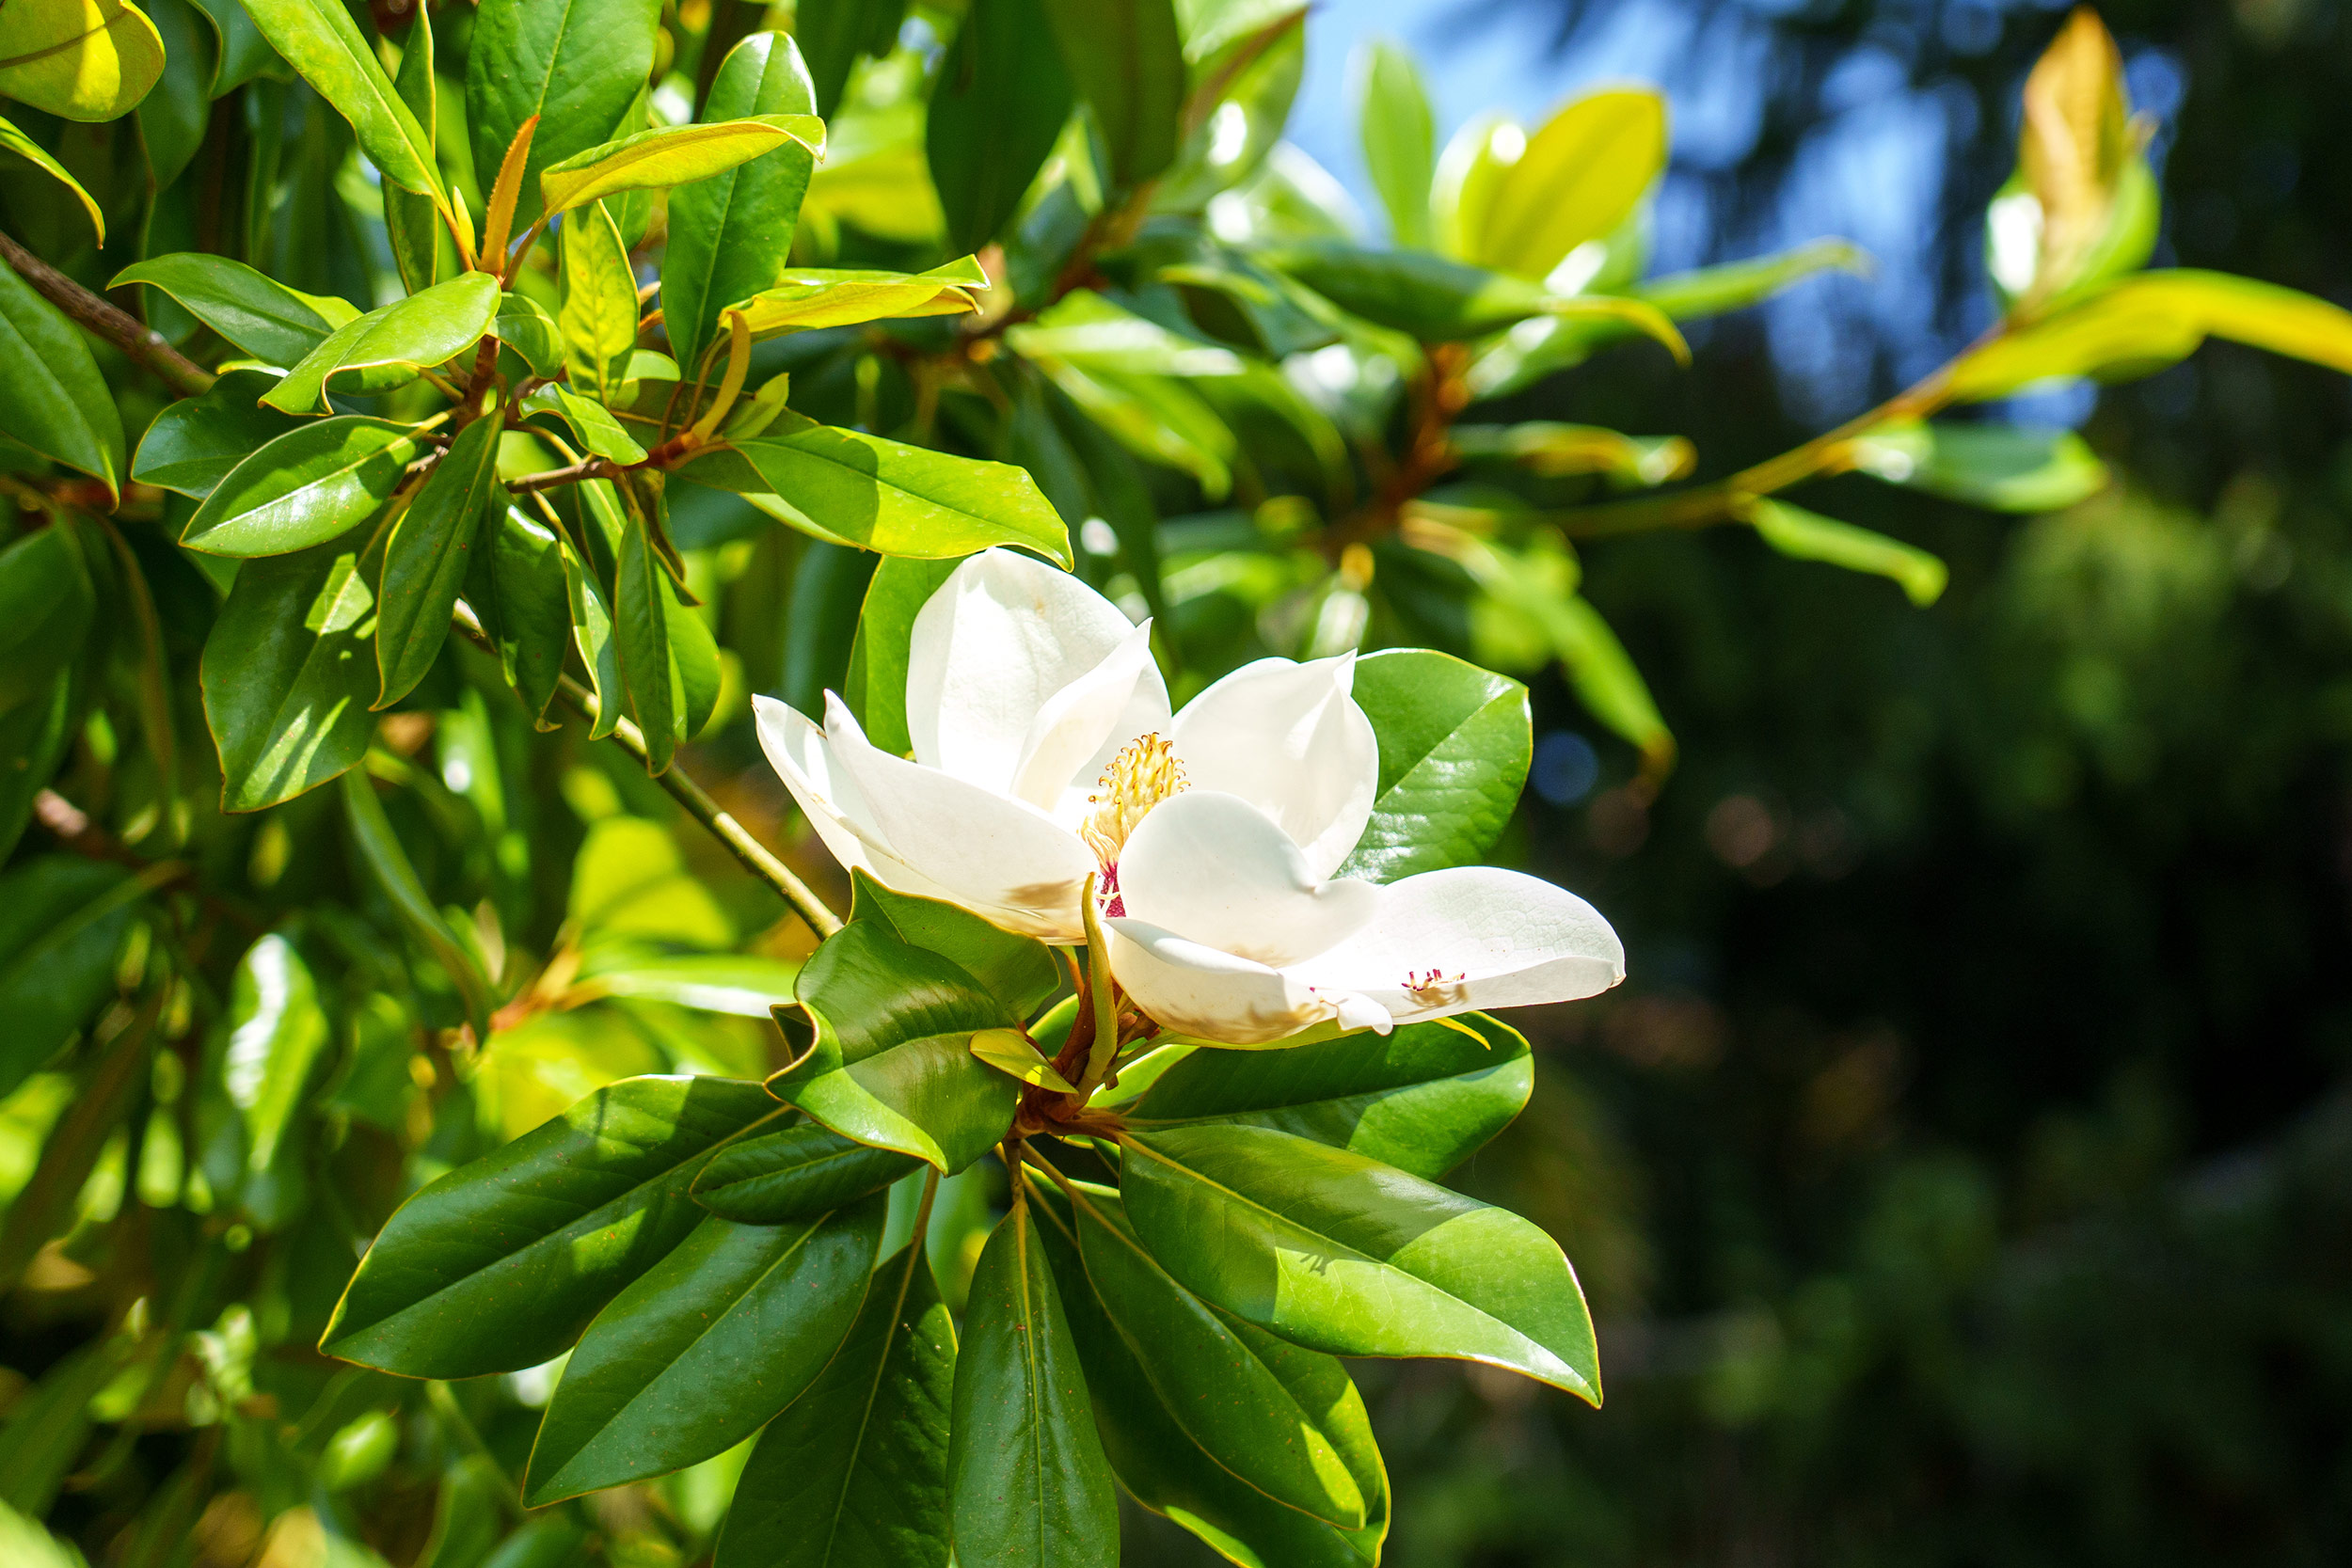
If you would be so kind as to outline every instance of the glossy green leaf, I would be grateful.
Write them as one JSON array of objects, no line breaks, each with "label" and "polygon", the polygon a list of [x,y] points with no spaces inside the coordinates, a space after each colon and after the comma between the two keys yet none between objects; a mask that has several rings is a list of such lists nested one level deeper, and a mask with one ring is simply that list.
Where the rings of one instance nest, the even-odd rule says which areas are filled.
[{"label": "glossy green leaf", "polygon": [[1427,249],[1431,241],[1429,194],[1435,171],[1436,141],[1434,117],[1418,69],[1408,52],[1391,39],[1380,38],[1359,45],[1354,65],[1359,135],[1366,169],[1388,214],[1396,245]]},{"label": "glossy green leaf", "polygon": [[314,978],[299,953],[285,937],[273,933],[257,941],[239,962],[230,996],[223,1085],[245,1128],[247,1171],[259,1175],[271,1167],[331,1033]]},{"label": "glossy green leaf", "polygon": [[787,413],[773,431],[689,467],[686,477],[744,490],[761,510],[815,537],[890,555],[939,558],[966,556],[994,545],[1021,545],[1066,566],[1072,562],[1067,528],[1027,473],[1009,465],[967,458],[803,420]]},{"label": "glossy green leaf", "polygon": [[524,121],[539,119],[528,154],[514,220],[516,233],[540,214],[540,173],[551,166],[640,128],[626,121],[653,73],[659,0],[485,0],[478,9],[467,54],[466,111],[475,167],[485,175],[498,168]]},{"label": "glossy green leaf", "polygon": [[1500,1022],[1473,1013],[1460,1022],[1476,1036],[1436,1022],[1406,1025],[1387,1037],[1351,1036],[1279,1052],[1235,1051],[1201,1047],[1166,1068],[1126,1113],[1137,1128],[1197,1122],[1230,1122],[1275,1129],[1371,1158],[1428,1180],[1437,1180],[1474,1153],[1524,1110],[1533,1087],[1534,1063],[1523,1037]]},{"label": "glossy green leaf", "polygon": [[1026,1018],[1061,988],[1063,974],[1049,947],[1035,939],[1007,931],[950,903],[902,893],[885,886],[866,871],[853,871],[851,920],[872,922],[902,942],[947,958],[1018,1018]]},{"label": "glossy green leaf", "polygon": [[[1104,1450],[1123,1488],[1143,1507],[1164,1514],[1244,1568],[1366,1568],[1377,1559],[1388,1519],[1389,1495],[1385,1473],[1357,1400],[1353,1418],[1330,1420],[1323,1434],[1340,1448],[1366,1505],[1367,1526],[1360,1531],[1344,1531],[1271,1498],[1204,1450],[1177,1419],[1146,1372],[1143,1361],[1108,1316],[1079,1256],[1074,1219],[1059,1195],[1038,1194],[1039,1238],[1055,1274],[1085,1373]],[[1301,1358],[1311,1356],[1242,1324],[1236,1332],[1254,1336],[1252,1354],[1279,1375],[1291,1370],[1282,1349]],[[1082,1187],[1101,1206],[1118,1201],[1116,1193]]]},{"label": "glossy green leaf", "polygon": [[474,420],[461,431],[394,524],[388,542],[377,604],[376,651],[382,688],[373,706],[382,709],[405,697],[426,675],[444,643],[480,529],[499,484],[497,464],[501,419],[495,411]]},{"label": "glossy green leaf", "polygon": [[1466,460],[1496,459],[1509,462],[1541,477],[1593,473],[1605,474],[1619,484],[1650,486],[1686,476],[1695,464],[1695,450],[1686,437],[1635,437],[1603,427],[1532,420],[1512,425],[1456,424],[1450,433],[1454,451]]},{"label": "glossy green leaf", "polygon": [[[382,187],[384,221],[395,265],[406,292],[416,293],[441,280],[444,228],[435,197],[410,192],[389,181]],[[407,30],[394,81],[395,93],[418,122],[428,149],[437,149],[438,108],[435,64],[435,38],[428,12],[421,5]]]},{"label": "glossy green leaf", "polygon": [[736,306],[755,341],[785,332],[849,325],[877,320],[967,313],[978,309],[969,291],[989,287],[989,278],[975,258],[967,257],[918,275],[869,270],[787,269],[773,283]]},{"label": "glossy green leaf", "polygon": [[1107,153],[1112,182],[1128,188],[1157,176],[1174,161],[1183,136],[1182,117],[1188,87],[1186,65],[1173,0],[1041,0],[1072,83],[1091,110]]},{"label": "glossy green leaf", "polygon": [[125,475],[125,445],[121,419],[81,332],[11,268],[0,265],[0,433],[47,457],[96,478],[116,492]]},{"label": "glossy green leaf", "polygon": [[361,148],[386,179],[402,189],[432,197],[437,205],[445,205],[431,137],[390,83],[358,25],[337,0],[243,0],[246,11],[268,42],[350,123]]},{"label": "glossy green leaf", "polygon": [[969,1165],[1004,1136],[1015,1110],[1020,1085],[972,1057],[968,1041],[977,1029],[1017,1026],[1021,1020],[968,973],[946,957],[907,943],[878,920],[856,920],[831,936],[803,966],[795,990],[815,1027],[814,1041],[789,1067],[770,1081],[771,1091],[838,1133],[866,1144],[915,1155],[949,1175]]},{"label": "glossy green leaf", "polygon": [[336,539],[373,515],[395,493],[408,465],[424,448],[408,427],[361,416],[336,416],[299,423],[249,454],[215,484],[186,526],[181,543],[211,554],[245,557],[281,555]]},{"label": "glossy green leaf", "polygon": [[465,597],[498,651],[502,672],[535,721],[546,712],[562,672],[565,645],[571,634],[571,614],[562,558],[555,536],[538,521],[512,506],[494,506],[469,562]]},{"label": "glossy green leaf", "polygon": [[644,462],[646,451],[604,404],[559,384],[540,388],[532,394],[526,405],[534,411],[542,410],[555,414],[570,425],[580,446],[587,451],[626,467]]},{"label": "glossy green leaf", "polygon": [[877,1256],[886,1205],[878,1196],[791,1225],[746,1226],[709,1216],[663,1259],[616,1295],[590,1325],[567,1363],[532,1449],[523,1487],[526,1504],[535,1508],[591,1490],[642,1480],[707,1459],[745,1438],[808,1389],[844,1339],[866,1296]]},{"label": "glossy green leaf", "polygon": [[490,1038],[490,1016],[499,998],[472,952],[458,940],[426,893],[364,769],[344,772],[342,784],[346,819],[359,860],[370,879],[391,905],[402,926],[430,953],[460,998],[478,1041]]},{"label": "glossy green leaf", "polygon": [[83,208],[92,226],[97,243],[102,248],[106,241],[103,211],[73,175],[44,148],[6,119],[0,117],[0,150],[21,156],[70,189]]},{"label": "glossy green leaf", "polygon": [[283,71],[284,66],[246,10],[241,0],[191,0],[212,24],[218,48],[211,91],[215,100],[235,87],[274,70]]},{"label": "glossy green leaf", "polygon": [[[1082,1260],[1103,1308],[1134,1354],[1168,1414],[1203,1453],[1266,1496],[1343,1530],[1360,1530],[1367,1524],[1367,1498],[1339,1447],[1324,1431],[1325,1424],[1345,1420],[1355,1392],[1340,1365],[1226,1318],[1171,1277],[1136,1239],[1116,1195],[1081,1186],[1070,1196]],[[1321,1373],[1313,1398],[1304,1404],[1273,1365],[1293,1359]]]},{"label": "glossy green leaf", "polygon": [[693,1198],[715,1215],[748,1226],[781,1226],[804,1221],[840,1208],[882,1188],[920,1168],[921,1162],[910,1156],[856,1143],[814,1123],[805,1122],[736,1141],[721,1149],[694,1180]]},{"label": "glossy green leaf", "polygon": [[301,360],[262,401],[290,413],[309,413],[325,406],[328,390],[358,394],[391,389],[470,348],[490,330],[501,302],[497,279],[486,273],[469,272],[356,319],[340,327]]},{"label": "glossy green leaf", "polygon": [[[1231,424],[1203,395],[1174,375],[1119,368],[1104,363],[1109,353],[1089,361],[1050,354],[1037,340],[1018,344],[1066,398],[1084,411],[1089,420],[1135,454],[1190,473],[1211,499],[1221,499],[1231,489],[1232,467],[1239,455],[1239,441]],[[1247,367],[1223,349],[1202,348],[1175,362],[1201,374],[1240,374]]]},{"label": "glossy green leaf", "polygon": [[974,1564],[1021,1564],[1027,1568],[1114,1568],[1119,1560],[1118,1511],[1112,1475],[1095,1427],[1083,1371],[1030,1206],[1017,1195],[1009,1214],[994,1227],[980,1254],[972,1283],[954,1377],[948,1481],[957,1561]]},{"label": "glossy green leaf", "polygon": [[2109,471],[2079,436],[2068,430],[1938,421],[1905,421],[1878,427],[1852,440],[1848,449],[1852,467],[1887,482],[1993,509],[2022,512],[2048,512],[2073,505],[2106,487]]},{"label": "glossy green leaf", "polygon": [[588,673],[598,706],[589,732],[591,738],[601,738],[612,734],[628,705],[620,677],[612,630],[612,614],[610,598],[604,586],[567,543],[559,542],[559,556],[564,573],[568,604],[567,616],[578,653]]},{"label": "glossy green leaf", "polygon": [[1009,1028],[977,1031],[971,1038],[970,1049],[976,1057],[1021,1083],[1063,1093],[1074,1093],[1076,1089],[1021,1031]]},{"label": "glossy green leaf", "polygon": [[1826,238],[1766,256],[1647,279],[1630,289],[1632,295],[1652,304],[1677,321],[1701,319],[1742,309],[1777,293],[1796,282],[1820,272],[1837,270],[1864,276],[1869,269],[1868,254],[1848,241]]},{"label": "glossy green leaf", "polygon": [[257,358],[277,366],[293,367],[312,353],[336,330],[358,318],[359,311],[342,299],[302,293],[229,258],[186,252],[149,259],[117,274],[109,287],[143,283],[158,288],[222,337]]},{"label": "glossy green leaf", "polygon": [[717,1545],[714,1568],[946,1568],[950,1549],[946,1474],[951,1401],[957,1354],[955,1327],[918,1241],[902,1248],[878,1269],[849,1335],[817,1381],[767,1426],[744,1468]]},{"label": "glossy green leaf", "polygon": [[633,524],[623,531],[615,571],[613,641],[618,670],[631,717],[644,736],[652,771],[659,773],[668,767],[687,725],[680,674],[672,649],[669,617],[684,612],[676,604],[666,574],[648,541],[645,527]]},{"label": "glossy green leaf", "polygon": [[621,1290],[669,1253],[703,1218],[686,1190],[712,1148],[784,1113],[755,1084],[713,1077],[644,1077],[612,1084],[532,1132],[427,1184],[386,1223],[340,1301],[320,1347],[331,1354],[408,1376],[459,1378],[532,1367],[562,1352]]},{"label": "glossy green leaf", "polygon": [[1122,1140],[1122,1192],[1130,1219],[1146,1246],[1176,1279],[1215,1305],[1299,1344],[1334,1354],[1459,1357],[1516,1370],[1598,1403],[1599,1377],[1591,1323],[1572,1272],[1553,1241],[1532,1223],[1363,1157],[1268,1128],[1204,1124],[1133,1134]]},{"label": "glossy green leaf", "polygon": [[858,617],[844,696],[873,745],[899,756],[913,751],[904,711],[913,622],[922,607],[960,563],[956,559],[926,560],[890,556],[876,565]]},{"label": "glossy green leaf", "polygon": [[753,954],[696,953],[661,953],[600,942],[586,956],[574,986],[574,994],[637,998],[670,1003],[698,1010],[761,1020],[770,1019],[776,1005],[789,1005],[799,966],[796,962]]},{"label": "glossy green leaf", "polygon": [[1059,138],[1075,100],[1041,0],[974,0],[943,60],[926,116],[926,149],[930,173],[946,217],[950,247],[974,252],[996,238],[1017,209]]},{"label": "glossy green leaf", "polygon": [[225,811],[252,811],[285,800],[332,778],[360,760],[375,723],[368,706],[378,686],[373,646],[373,588],[382,551],[354,534],[295,553],[261,558],[242,566],[207,640],[200,669],[205,712],[220,758]]},{"label": "glossy green leaf", "polygon": [[6,39],[0,39],[0,95],[70,120],[104,122],[129,113],[153,87],[165,66],[164,43],[150,17],[127,0],[15,0],[8,7]]},{"label": "glossy green leaf", "polygon": [[1538,316],[1601,320],[1623,324],[1656,339],[1687,362],[1688,347],[1664,314],[1648,303],[1617,296],[1556,294],[1531,279],[1421,252],[1371,249],[1341,241],[1298,242],[1265,253],[1263,258],[1352,314],[1429,342],[1480,337]]},{"label": "glossy green leaf", "polygon": [[1666,103],[1656,91],[1619,89],[1595,93],[1569,103],[1525,140],[1523,152],[1501,174],[1467,254],[1470,261],[1534,280],[1546,277],[1578,246],[1613,231],[1663,170],[1667,152]]},{"label": "glossy green leaf", "polygon": [[730,170],[792,141],[813,155],[821,155],[824,140],[823,122],[811,114],[782,114],[661,128],[627,136],[547,166],[539,178],[545,209],[551,215],[629,192],[682,185]]},{"label": "glossy green leaf", "polygon": [[98,607],[96,588],[77,533],[70,528],[53,527],[24,533],[0,550],[0,714],[44,699],[52,675],[68,671],[81,652]]},{"label": "glossy green leaf", "polygon": [[276,380],[266,372],[243,369],[224,374],[203,394],[169,404],[155,419],[139,443],[131,469],[134,480],[203,499],[246,458],[303,424],[298,419],[258,405],[258,399]]},{"label": "glossy green leaf", "polygon": [[1356,662],[1354,699],[1371,720],[1379,747],[1378,791],[1366,830],[1339,874],[1380,882],[1475,861],[1495,842],[1516,808],[1533,756],[1532,724],[1526,689],[1519,682],[1429,650],[1399,649],[1374,654]]},{"label": "glossy green leaf", "polygon": [[557,316],[564,358],[574,388],[609,397],[621,378],[638,336],[637,285],[625,243],[608,210],[600,206],[573,214],[564,224],[561,252],[561,301]]},{"label": "glossy green leaf", "polygon": [[[673,192],[668,206],[668,240],[662,262],[660,297],[667,334],[681,363],[696,363],[726,305],[748,298],[779,282],[787,270],[795,227],[817,159],[806,146],[786,142],[743,165]],[[721,119],[756,116],[807,116],[816,113],[815,89],[799,47],[788,33],[766,31],[752,34],[729,51],[713,80],[702,108],[705,115]]]},{"label": "glossy green leaf", "polygon": [[510,293],[503,294],[489,331],[522,359],[533,375],[550,377],[559,373],[564,366],[562,337],[555,319],[538,302],[527,296]]},{"label": "glossy green leaf", "polygon": [[119,867],[60,854],[29,860],[0,877],[0,1008],[10,1022],[0,1034],[0,1096],[6,1096],[52,1058],[115,991],[115,959],[147,890]]},{"label": "glossy green leaf", "polygon": [[1948,570],[1939,558],[1906,543],[1777,500],[1761,498],[1751,503],[1747,517],[1765,543],[1783,555],[1884,577],[1896,582],[1915,604],[1926,606],[1940,596],[1948,579]]}]

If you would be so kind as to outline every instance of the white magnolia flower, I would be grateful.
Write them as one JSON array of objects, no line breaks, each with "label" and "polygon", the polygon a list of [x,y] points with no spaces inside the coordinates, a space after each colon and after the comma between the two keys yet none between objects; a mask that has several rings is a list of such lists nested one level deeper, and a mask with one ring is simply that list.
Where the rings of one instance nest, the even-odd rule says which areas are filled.
[{"label": "white magnolia flower", "polygon": [[991,549],[963,562],[918,613],[912,631],[906,705],[913,760],[875,749],[840,699],[829,692],[823,729],[782,702],[757,700],[762,747],[834,855],[896,889],[961,904],[1001,927],[1065,945],[1084,941],[1084,884],[1097,875],[1116,979],[1164,1027],[1239,1045],[1279,1039],[1324,1021],[1377,1030],[1467,1010],[1581,999],[1623,978],[1623,947],[1606,921],[1584,901],[1534,877],[1491,868],[1452,868],[1382,885],[1332,876],[1364,832],[1376,794],[1378,754],[1371,722],[1352,699],[1353,655],[1302,663],[1268,657],[1228,673],[1173,716],[1148,634],[1078,578],[1010,551]]}]

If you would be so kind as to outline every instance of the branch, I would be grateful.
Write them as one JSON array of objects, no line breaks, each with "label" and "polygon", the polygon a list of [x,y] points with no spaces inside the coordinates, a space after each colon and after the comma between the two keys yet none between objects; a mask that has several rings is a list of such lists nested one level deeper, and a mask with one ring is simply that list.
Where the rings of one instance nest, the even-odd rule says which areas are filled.
[{"label": "branch", "polygon": [[183,397],[199,396],[209,389],[217,377],[175,350],[165,338],[100,295],[92,293],[21,246],[12,237],[0,232],[0,256],[27,282],[60,310],[97,335],[113,343]]},{"label": "branch", "polygon": [[[694,817],[722,841],[746,869],[779,894],[820,939],[841,928],[842,922],[817,895],[682,769],[675,765],[657,775],[657,782]],[[556,694],[571,711],[594,727],[601,713],[598,698],[568,674],[560,674]],[[648,752],[639,727],[626,717],[617,719],[612,737],[640,762],[650,766]],[[495,657],[499,651],[469,609],[461,605],[452,618],[456,631]]]},{"label": "branch", "polygon": [[514,495],[526,495],[585,481],[618,477],[625,470],[602,457],[590,457],[563,467],[532,474],[508,483],[507,489]]}]

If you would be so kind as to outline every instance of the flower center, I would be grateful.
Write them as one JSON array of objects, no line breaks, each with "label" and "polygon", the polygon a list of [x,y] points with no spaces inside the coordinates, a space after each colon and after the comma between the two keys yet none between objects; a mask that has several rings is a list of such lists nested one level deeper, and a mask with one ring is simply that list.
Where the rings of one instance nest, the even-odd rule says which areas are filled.
[{"label": "flower center", "polygon": [[1118,860],[1125,842],[1147,814],[1157,804],[1188,787],[1185,775],[1170,743],[1155,732],[1132,740],[1118,752],[1099,778],[1094,791],[1088,797],[1089,812],[1077,830],[1081,838],[1095,853],[1104,872],[1099,887],[1105,915],[1121,915],[1124,911],[1118,885]]}]

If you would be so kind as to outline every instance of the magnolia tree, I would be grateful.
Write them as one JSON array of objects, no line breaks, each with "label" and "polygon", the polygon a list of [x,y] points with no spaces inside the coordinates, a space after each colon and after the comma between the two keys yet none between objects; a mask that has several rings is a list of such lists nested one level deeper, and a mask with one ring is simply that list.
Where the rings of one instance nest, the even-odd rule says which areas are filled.
[{"label": "magnolia tree", "polygon": [[[1600,91],[1532,129],[1487,116],[1438,149],[1412,62],[1385,45],[1359,60],[1363,150],[1390,243],[1280,134],[1302,66],[1302,8],[1277,0],[803,0],[795,17],[712,0],[489,0],[436,13],[278,0],[7,0],[0,159],[0,1285],[49,1347],[0,1391],[0,1556],[70,1560],[40,1517],[108,1563],[558,1563],[894,1564],[1113,1562],[1120,1489],[1242,1564],[1376,1562],[1391,1493],[1345,1356],[1453,1356],[1600,1401],[1594,1333],[1567,1259],[1541,1229],[1438,1183],[1527,1104],[1528,1044],[1483,1009],[1588,998],[1624,977],[1617,936],[1573,895],[1479,862],[1511,816],[1532,752],[1523,673],[1556,663],[1656,789],[1674,753],[1659,706],[1579,585],[1579,541],[1715,523],[1935,598],[1940,562],[1779,498],[1845,470],[2011,511],[2067,505],[2106,481],[2074,436],[1936,415],[2055,378],[2141,374],[2220,334],[2352,370],[2352,315],[2282,289],[2207,273],[2148,271],[2159,204],[2109,38],[2079,12],[2026,82],[2018,174],[1987,214],[1997,323],[1953,363],[1843,428],[1707,484],[1683,439],[1475,415],[1616,344],[1688,357],[1678,326],[1859,258],[1837,242],[1692,274],[1649,276],[1645,223],[1669,138],[1656,94]],[[751,731],[815,839],[784,846],[812,880],[849,889],[847,920],[689,773],[748,760]]]}]

